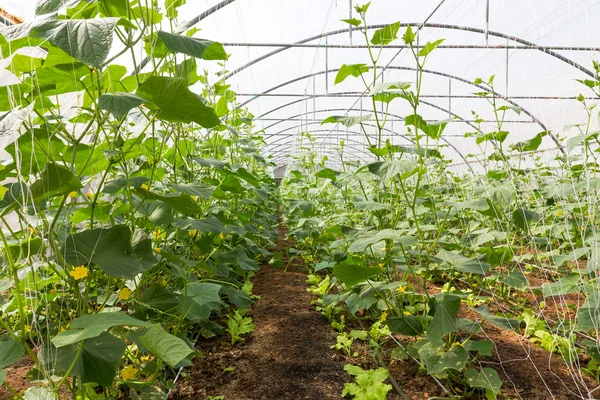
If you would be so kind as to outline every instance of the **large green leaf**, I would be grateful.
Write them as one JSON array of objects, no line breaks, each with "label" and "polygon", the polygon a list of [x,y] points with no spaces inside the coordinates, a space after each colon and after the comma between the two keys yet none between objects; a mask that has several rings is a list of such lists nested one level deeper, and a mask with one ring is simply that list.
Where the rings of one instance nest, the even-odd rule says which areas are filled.
[{"label": "large green leaf", "polygon": [[445,351],[444,346],[435,346],[431,343],[427,343],[419,349],[419,355],[429,374],[443,374],[445,370],[449,369],[460,370],[464,369],[469,358],[469,354],[462,346],[458,345],[453,346],[447,351]]},{"label": "large green leaf", "polygon": [[411,114],[405,117],[405,125],[409,126],[413,126],[419,129],[428,136],[433,139],[439,139],[448,123],[453,121],[453,119],[442,120],[438,121],[432,121],[428,122],[423,119],[420,115],[416,114]]},{"label": "large green leaf", "polygon": [[449,333],[457,331],[456,321],[461,301],[458,296],[447,294],[441,300],[437,298],[435,312],[432,320],[427,330],[427,337],[433,346],[437,346],[442,345],[444,336]]},{"label": "large green leaf", "polygon": [[481,388],[490,391],[494,393],[499,393],[501,388],[502,382],[497,373],[494,369],[488,368],[483,368],[479,371],[475,369],[470,369],[466,372],[465,376],[470,386],[476,388]]},{"label": "large green leaf", "polygon": [[97,68],[101,68],[109,55],[111,49],[114,31],[119,18],[97,18],[95,19],[84,19],[80,20],[72,19],[65,19],[45,21],[34,28],[34,32],[35,36],[45,39],[59,48],[74,58],[91,66]]},{"label": "large green leaf", "polygon": [[191,196],[186,193],[170,193],[166,195],[160,195],[143,188],[136,187],[135,191],[146,198],[158,200],[166,204],[175,210],[183,214],[189,215],[190,214],[198,214],[202,212],[202,208],[200,206]]},{"label": "large green leaf", "polygon": [[132,93],[126,93],[118,92],[114,94],[106,94],[99,96],[98,105],[100,109],[108,111],[116,117],[114,118],[120,119],[127,115],[131,110],[143,104],[146,100]]},{"label": "large green leaf", "polygon": [[20,343],[13,340],[8,340],[4,341],[0,341],[0,368],[4,368],[18,361],[24,355],[25,351],[24,347]]},{"label": "large green leaf", "polygon": [[556,296],[563,295],[573,293],[579,291],[581,276],[577,273],[573,273],[568,275],[564,276],[556,282],[546,282],[542,284],[543,297]]},{"label": "large green leaf", "polygon": [[201,98],[188,89],[186,80],[182,78],[173,78],[158,76],[152,76],[143,82],[136,92],[138,96],[155,104],[160,110],[157,115],[160,119],[171,122],[180,122],[189,123],[194,122],[206,128],[211,128],[220,124],[221,122],[213,109],[205,105]]},{"label": "large green leaf", "polygon": [[225,231],[225,228],[217,218],[212,217],[207,219],[201,220],[185,219],[180,219],[176,220],[174,226],[180,229],[192,229],[197,230],[201,232],[221,233]]},{"label": "large green leaf", "polygon": [[35,11],[36,16],[53,13],[58,11],[62,8],[69,7],[77,4],[80,0],[38,0],[36,4]]},{"label": "large green leaf", "polygon": [[219,309],[223,304],[219,293],[222,286],[217,284],[198,282],[187,284],[181,291],[181,296],[180,300],[183,311],[183,315],[190,319],[202,318],[203,319],[209,318],[210,314],[214,311]]},{"label": "large green leaf", "polygon": [[355,125],[360,124],[371,119],[372,115],[370,114],[360,116],[331,116],[325,119],[321,124],[322,125],[329,123],[340,123],[347,127],[351,127]]},{"label": "large green leaf", "polygon": [[363,235],[350,244],[348,252],[353,253],[357,253],[364,252],[369,247],[384,240],[388,239],[398,243],[403,246],[409,246],[416,243],[416,239],[411,236],[405,235],[403,231],[388,229],[380,231],[371,231]]},{"label": "large green leaf", "polygon": [[79,180],[71,170],[55,163],[48,163],[45,168],[41,173],[41,177],[31,185],[31,191],[34,201],[36,202],[58,196],[65,195],[82,188],[83,186]]},{"label": "large green leaf", "polygon": [[193,350],[181,339],[168,333],[161,326],[155,326],[149,329],[148,329],[146,333],[140,336],[140,340],[145,347],[155,356],[163,361],[171,367],[174,367],[189,355],[193,353]]},{"label": "large green leaf", "polygon": [[220,43],[176,34],[168,33],[164,31],[158,31],[158,37],[172,53],[182,53],[190,56],[207,60],[227,60],[228,56]]},{"label": "large green leaf", "polygon": [[123,312],[111,312],[107,313],[91,314],[76,318],[71,324],[68,330],[57,334],[51,341],[58,348],[70,345],[88,339],[97,337],[102,333],[115,326],[151,326],[152,324],[132,318]]},{"label": "large green leaf", "polygon": [[[106,332],[101,332],[94,337],[86,339],[82,346],[81,353],[75,362],[74,368],[69,375],[80,377],[84,383],[95,383],[107,387],[111,387],[122,358],[127,346],[123,341]],[[75,343],[64,347],[59,348],[56,357],[56,368],[60,371],[64,373],[68,370],[77,356],[78,347]]]},{"label": "large green leaf", "polygon": [[349,65],[343,64],[339,70],[336,76],[334,84],[338,84],[344,81],[347,77],[351,76],[358,77],[364,73],[369,71],[370,68],[365,64],[357,64]]},{"label": "large green leaf", "polygon": [[429,323],[429,318],[422,316],[405,316],[398,318],[390,318],[388,322],[388,326],[391,332],[397,334],[409,336],[419,336],[423,334]]},{"label": "large green leaf", "polygon": [[388,160],[386,161],[380,161],[371,163],[366,166],[371,173],[379,177],[384,183],[388,183],[398,175],[401,179],[406,179],[418,171],[419,165],[417,162],[408,160]]},{"label": "large green leaf", "polygon": [[370,267],[358,265],[350,263],[340,263],[334,267],[334,276],[339,280],[345,283],[348,288],[365,281],[372,276],[381,273],[381,269],[377,267]]},{"label": "large green leaf", "polygon": [[489,265],[485,262],[475,258],[471,259],[455,253],[442,249],[434,257],[438,258],[451,267],[459,271],[466,273],[484,274],[489,270]]},{"label": "large green leaf", "polygon": [[484,305],[478,308],[472,308],[472,310],[476,312],[482,316],[484,320],[492,324],[508,330],[516,331],[521,325],[521,320],[503,315],[502,316],[498,316],[492,313],[487,306]]},{"label": "large green leaf", "polygon": [[375,31],[371,40],[372,45],[386,45],[397,39],[397,34],[400,28],[400,22],[396,22],[385,26]]},{"label": "large green leaf", "polygon": [[600,294],[596,289],[592,289],[582,307],[577,312],[577,329],[581,331],[595,331],[599,329],[600,325]]},{"label": "large green leaf", "polygon": [[64,258],[67,263],[73,266],[87,265],[89,263],[93,263],[110,276],[121,277],[132,279],[138,274],[144,270],[144,266],[136,256],[134,250],[131,245],[131,231],[127,225],[117,225],[110,228],[98,228],[69,235],[66,240],[63,249]]},{"label": "large green leaf", "polygon": [[524,208],[519,208],[514,211],[512,215],[513,221],[517,227],[518,227],[522,230],[527,232],[532,224],[540,220],[542,216],[535,212],[528,210]]}]

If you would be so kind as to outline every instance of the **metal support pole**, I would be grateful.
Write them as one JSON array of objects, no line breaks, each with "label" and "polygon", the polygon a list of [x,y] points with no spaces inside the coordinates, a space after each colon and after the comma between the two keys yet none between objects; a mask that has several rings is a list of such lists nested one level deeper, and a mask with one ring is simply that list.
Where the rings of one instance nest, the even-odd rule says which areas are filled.
[{"label": "metal support pole", "polygon": [[452,111],[452,80],[453,79],[449,78],[448,83],[449,83],[448,98],[448,115],[450,119],[451,117]]},{"label": "metal support pole", "polygon": [[325,83],[326,93],[329,93],[328,87],[329,81],[328,75],[329,76],[328,70],[329,72],[328,63],[328,36],[327,38],[326,36],[325,41],[327,47],[325,49],[325,72],[326,70],[325,77]]},{"label": "metal support pole", "polygon": [[489,5],[489,0],[486,0],[485,20],[485,39],[486,45],[488,45],[489,33]]},{"label": "metal support pole", "polygon": [[[353,18],[352,11],[353,6],[352,4],[352,0],[349,0],[349,14],[348,18],[351,19]],[[352,25],[349,24],[349,32],[350,44],[352,44],[352,31],[353,33]]]},{"label": "metal support pole", "polygon": [[[506,52],[506,69],[505,74],[506,72],[505,81],[505,97],[507,97],[508,99],[509,94],[508,90],[509,86],[509,50],[507,47]],[[508,43],[508,38],[507,40],[507,45]]]}]

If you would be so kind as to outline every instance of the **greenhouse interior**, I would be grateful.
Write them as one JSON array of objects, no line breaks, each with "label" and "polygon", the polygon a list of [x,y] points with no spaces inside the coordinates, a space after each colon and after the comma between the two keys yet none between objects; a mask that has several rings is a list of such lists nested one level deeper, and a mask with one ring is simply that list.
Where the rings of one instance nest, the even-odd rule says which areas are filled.
[{"label": "greenhouse interior", "polygon": [[17,399],[384,400],[467,399],[600,400],[600,113],[596,107],[600,98],[600,0],[303,0],[0,0],[0,399]]}]

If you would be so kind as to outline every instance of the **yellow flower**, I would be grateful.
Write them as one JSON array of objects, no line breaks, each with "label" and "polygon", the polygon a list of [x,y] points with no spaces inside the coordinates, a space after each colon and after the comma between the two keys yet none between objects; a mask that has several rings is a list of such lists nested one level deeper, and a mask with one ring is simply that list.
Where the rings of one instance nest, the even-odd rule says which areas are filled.
[{"label": "yellow flower", "polygon": [[88,199],[92,200],[90,199],[92,199],[94,195],[93,192],[89,191],[88,193],[87,191],[87,195]]},{"label": "yellow flower", "polygon": [[31,331],[31,326],[29,325],[25,325],[25,331],[26,333],[30,333],[32,330]]},{"label": "yellow flower", "polygon": [[29,226],[27,227],[27,231],[28,231],[33,234],[34,234],[38,231],[33,227]]},{"label": "yellow flower", "polygon": [[559,217],[563,216],[563,210],[559,210],[556,212],[556,216]]},{"label": "yellow flower", "polygon": [[148,185],[144,183],[144,184],[141,185],[141,188],[145,190],[149,190],[149,186]]},{"label": "yellow flower", "polygon": [[412,314],[408,311],[403,311],[403,315],[411,316],[410,315]]},{"label": "yellow flower", "polygon": [[79,194],[75,191],[73,191],[69,193],[68,196],[69,198],[73,198],[77,196]]},{"label": "yellow flower", "polygon": [[265,226],[261,225],[257,228],[260,230],[264,229],[264,227]]},{"label": "yellow flower", "polygon": [[387,312],[384,311],[381,315],[380,320],[381,321],[383,322],[387,320],[387,316],[388,316]]},{"label": "yellow flower", "polygon": [[581,225],[583,226],[580,226],[580,229],[583,231],[585,231],[586,227],[585,229],[585,226]]},{"label": "yellow flower", "polygon": [[55,293],[55,289],[50,289],[49,292],[50,294],[54,294]]},{"label": "yellow flower", "polygon": [[593,219],[594,218],[594,214],[588,214],[588,218],[591,219]]},{"label": "yellow flower", "polygon": [[399,293],[405,293],[406,291],[406,287],[402,286],[400,286],[395,290]]},{"label": "yellow flower", "polygon": [[69,330],[70,324],[69,322],[65,327],[61,327],[60,332],[63,332],[67,330],[68,328]]},{"label": "yellow flower", "polygon": [[154,240],[158,240],[160,237],[162,233],[159,228],[159,230],[153,232],[153,238]]},{"label": "yellow flower", "polygon": [[219,237],[222,241],[225,237],[223,233],[220,233],[219,236]]},{"label": "yellow flower", "polygon": [[190,230],[189,229],[188,234],[190,237],[194,237],[197,233],[197,230]]},{"label": "yellow flower", "polygon": [[380,249],[382,252],[386,252],[387,251],[386,247],[384,247]]},{"label": "yellow flower", "polygon": [[127,299],[131,296],[132,292],[129,288],[125,287],[119,291],[118,296],[119,300],[129,300]]},{"label": "yellow flower", "polygon": [[379,263],[378,265],[380,269],[383,269],[384,265],[384,263]]},{"label": "yellow flower", "polygon": [[135,378],[139,370],[130,365],[129,365],[124,368],[123,369],[121,374],[124,380],[131,380]]},{"label": "yellow flower", "polygon": [[197,201],[197,196],[191,196],[191,198],[195,201]]},{"label": "yellow flower", "polygon": [[88,269],[82,265],[82,266],[75,267],[75,269],[74,270],[69,272],[69,276],[70,274],[75,280],[79,280],[88,276]]},{"label": "yellow flower", "polygon": [[153,250],[157,253],[160,253],[161,251],[161,249],[160,248],[156,248]]}]

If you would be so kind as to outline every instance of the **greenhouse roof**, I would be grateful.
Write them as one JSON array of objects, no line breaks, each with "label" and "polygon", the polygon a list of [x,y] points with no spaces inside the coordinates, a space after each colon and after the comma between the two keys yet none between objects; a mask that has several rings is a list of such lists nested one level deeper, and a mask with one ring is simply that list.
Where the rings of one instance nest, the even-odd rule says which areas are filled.
[{"label": "greenhouse roof", "polygon": [[[588,115],[576,97],[581,93],[592,101],[590,90],[575,82],[595,76],[592,61],[599,51],[596,24],[600,17],[600,3],[593,0],[572,1],[554,0],[508,0],[491,2],[482,0],[429,0],[417,1],[377,0],[372,2],[368,15],[369,34],[385,25],[401,21],[400,36],[409,25],[417,35],[416,48],[422,48],[429,42],[445,39],[431,56],[423,70],[420,113],[426,121],[451,119],[440,140],[441,151],[458,165],[480,159],[466,157],[475,154],[487,155],[494,150],[490,141],[479,145],[474,137],[465,138],[465,132],[488,132],[497,122],[486,98],[477,93],[487,90],[473,81],[494,76],[494,92],[499,101],[522,111],[507,114],[504,129],[514,133],[507,140],[507,144],[530,139],[542,131],[551,131],[537,151],[555,155],[560,150],[556,138],[568,136],[570,132],[564,127],[585,122]],[[179,9],[180,20],[191,20],[184,28],[194,24],[201,30],[195,36],[221,42],[231,56],[226,64],[228,82],[237,93],[238,101],[254,114],[257,130],[265,130],[266,150],[277,164],[286,164],[299,150],[298,138],[302,132],[310,132],[315,139],[315,149],[335,163],[340,139],[345,141],[346,154],[358,160],[373,160],[365,135],[355,126],[348,128],[340,124],[321,124],[329,115],[358,116],[372,112],[370,97],[360,79],[348,79],[337,85],[333,82],[342,65],[368,63],[368,49],[360,29],[340,20],[354,18],[354,0],[318,0],[295,2],[276,0],[189,1]],[[405,82],[414,84],[418,80],[416,62],[401,39],[384,46],[378,46],[381,56],[377,63],[377,78],[382,82]],[[395,144],[407,143],[404,117],[411,112],[406,102],[392,102],[384,136]],[[11,0],[4,3],[8,11],[30,20],[34,17],[35,0]],[[217,72],[220,67],[213,63],[201,67]],[[375,131],[374,125],[366,122],[365,129]]]}]

